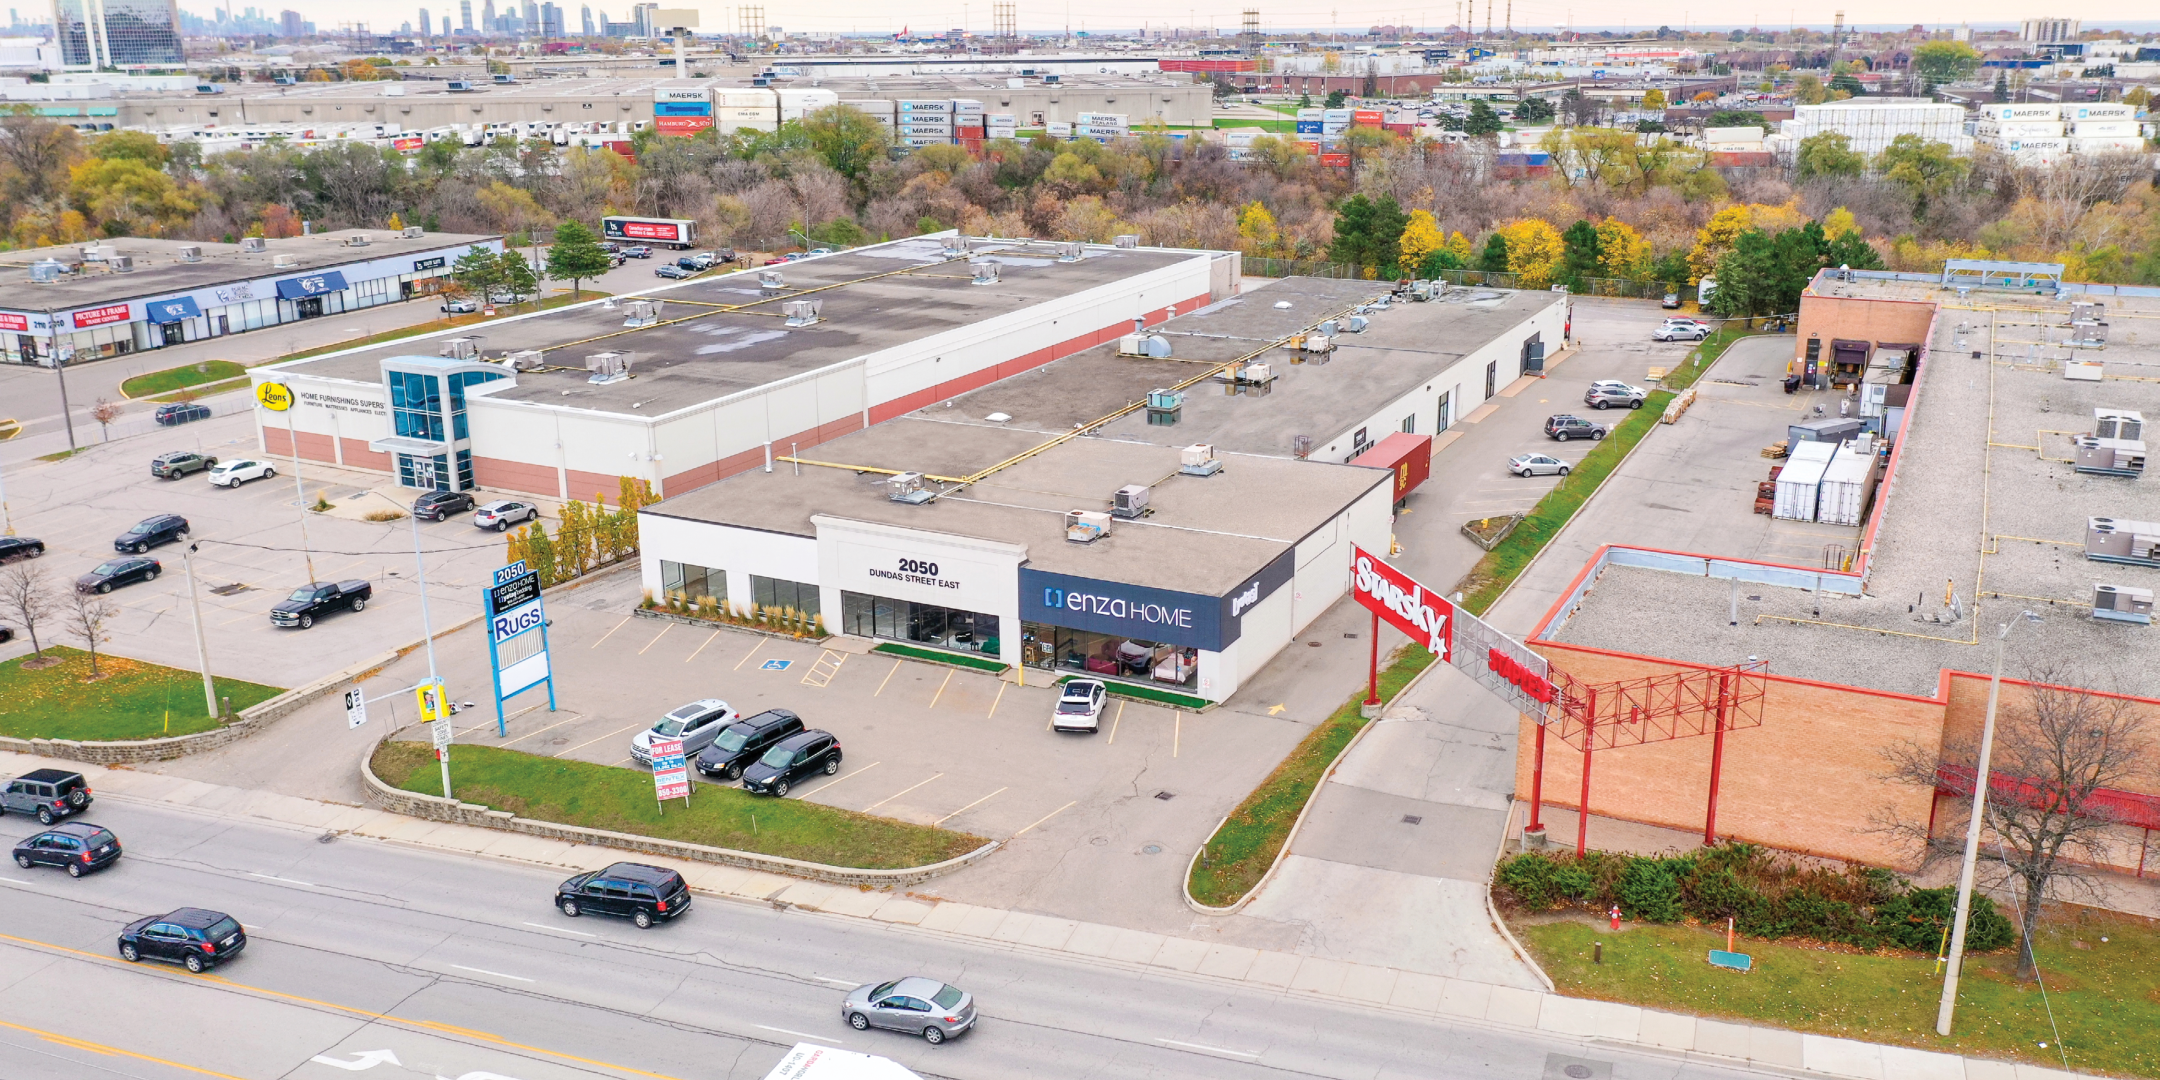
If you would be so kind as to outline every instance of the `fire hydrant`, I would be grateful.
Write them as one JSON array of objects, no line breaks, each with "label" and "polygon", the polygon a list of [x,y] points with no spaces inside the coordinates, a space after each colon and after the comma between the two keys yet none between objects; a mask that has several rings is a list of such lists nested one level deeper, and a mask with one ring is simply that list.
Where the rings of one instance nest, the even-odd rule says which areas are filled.
[{"label": "fire hydrant", "polygon": [[1619,929],[1621,917],[1621,908],[1616,904],[1612,906],[1609,913],[1611,929],[1615,931]]}]

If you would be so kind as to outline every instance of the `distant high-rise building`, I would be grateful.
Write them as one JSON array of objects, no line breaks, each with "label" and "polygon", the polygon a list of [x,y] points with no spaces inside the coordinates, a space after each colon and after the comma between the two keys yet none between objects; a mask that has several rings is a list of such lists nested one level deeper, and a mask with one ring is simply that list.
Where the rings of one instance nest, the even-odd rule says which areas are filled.
[{"label": "distant high-rise building", "polygon": [[565,35],[565,10],[552,2],[540,4],[540,32],[544,37],[559,38]]},{"label": "distant high-rise building", "polygon": [[460,0],[460,24],[464,33],[469,36],[475,33],[473,18],[473,12],[471,0]]},{"label": "distant high-rise building", "polygon": [[54,0],[54,30],[64,66],[77,67],[114,68],[135,65],[176,65],[184,62],[179,32],[180,20],[176,0]]},{"label": "distant high-rise building", "polygon": [[595,25],[592,7],[584,4],[581,8],[581,32],[584,37],[595,37]]},{"label": "distant high-rise building", "polygon": [[481,22],[482,32],[491,34],[499,32],[494,0],[483,0]]},{"label": "distant high-rise building", "polygon": [[540,32],[540,19],[537,0],[523,0],[521,31],[526,34],[535,34]]},{"label": "distant high-rise building", "polygon": [[281,36],[292,38],[304,36],[304,24],[301,16],[298,12],[287,9],[281,12],[279,20]]},{"label": "distant high-rise building", "polygon": [[2035,44],[2057,44],[2077,41],[2080,33],[2081,20],[2069,18],[2041,18],[2023,20],[2020,36],[2025,42]]},{"label": "distant high-rise building", "polygon": [[419,8],[419,36],[425,39],[431,35],[432,27],[431,14],[427,8]]},{"label": "distant high-rise building", "polygon": [[657,10],[660,6],[656,3],[636,3],[632,9],[632,20],[635,36],[652,37],[658,32],[654,25]]}]

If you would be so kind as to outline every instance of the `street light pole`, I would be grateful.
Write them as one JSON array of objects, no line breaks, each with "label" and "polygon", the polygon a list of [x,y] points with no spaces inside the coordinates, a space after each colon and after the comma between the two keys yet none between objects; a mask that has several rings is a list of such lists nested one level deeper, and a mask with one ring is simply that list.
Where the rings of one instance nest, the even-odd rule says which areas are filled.
[{"label": "street light pole", "polygon": [[[428,605],[425,567],[417,516],[408,514],[411,518],[419,586],[419,593],[423,624],[423,633],[429,666],[429,682],[440,687]],[[452,798],[447,746],[438,754],[441,773],[443,796],[447,799]],[[444,709],[448,708],[448,695],[444,693]]]},{"label": "street light pole", "polygon": [[309,511],[305,500],[296,430],[289,404],[285,411],[288,421],[289,448],[292,456],[297,499],[300,511],[299,524],[302,538],[303,554],[306,563],[310,584],[314,582],[315,576],[306,526],[306,516]]},{"label": "street light pole", "polygon": [[[2014,624],[2014,620],[2000,625],[1974,781],[1975,788],[1961,869],[1945,979],[1936,1026],[1939,1035],[1947,1037],[1951,1032],[1964,950],[1990,771],[2005,642]],[[2027,610],[2021,617],[2028,621],[2039,622],[2038,616]]]},{"label": "street light pole", "polygon": [[64,373],[65,363],[72,351],[72,345],[64,354],[60,344],[59,329],[49,308],[47,314],[47,324],[52,343],[52,356],[60,393],[64,423],[72,452],[78,448],[72,422],[71,409],[68,402]]},{"label": "street light pole", "polygon": [[212,677],[208,666],[206,638],[202,616],[200,610],[196,578],[193,571],[192,557],[199,545],[191,542],[183,555],[183,563],[187,578],[194,633],[198,650],[198,660],[201,671],[208,715],[214,719],[219,713]]}]

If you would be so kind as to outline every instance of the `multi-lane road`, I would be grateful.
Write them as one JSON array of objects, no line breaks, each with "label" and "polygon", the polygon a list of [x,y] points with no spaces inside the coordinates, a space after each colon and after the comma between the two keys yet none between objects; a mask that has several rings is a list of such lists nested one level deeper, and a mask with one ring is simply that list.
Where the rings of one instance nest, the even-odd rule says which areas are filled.
[{"label": "multi-lane road", "polygon": [[[890,1057],[926,1076],[1006,1080],[1031,1077],[1549,1077],[1586,1058],[1594,1075],[1672,1078],[1743,1074],[1551,1037],[1441,1022],[1192,978],[1171,977],[858,920],[702,899],[684,918],[646,932],[621,922],[565,917],[548,905],[559,873],[355,839],[337,839],[163,805],[104,799],[87,816],[122,835],[128,854],[111,870],[79,879],[7,866],[0,886],[0,1076],[8,1080],[243,1078],[510,1080],[762,1077],[794,1042],[817,1042]],[[941,978],[974,992],[983,1017],[977,1030],[942,1047],[886,1032],[855,1033],[837,1011],[848,987],[908,972]],[[115,957],[115,930],[134,918],[183,906],[210,906],[241,918],[252,942],[233,963],[201,976]]]}]

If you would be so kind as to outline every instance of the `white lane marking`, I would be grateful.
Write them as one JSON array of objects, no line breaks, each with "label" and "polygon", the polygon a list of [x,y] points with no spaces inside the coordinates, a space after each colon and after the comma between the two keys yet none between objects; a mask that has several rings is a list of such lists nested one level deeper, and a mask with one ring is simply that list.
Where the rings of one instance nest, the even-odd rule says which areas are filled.
[{"label": "white lane marking", "polygon": [[1261,1055],[1257,1053],[1244,1052],[1163,1038],[1159,1038],[1154,1041],[1168,1045],[1206,1052],[1248,1058],[1256,1058]]},{"label": "white lane marking", "polygon": [[312,1062],[329,1066],[348,1071],[361,1071],[369,1069],[378,1064],[385,1063],[403,1067],[401,1063],[391,1050],[375,1050],[355,1053],[350,1061],[318,1055],[311,1058]]},{"label": "white lane marking", "polygon": [[801,1038],[809,1038],[841,1045],[845,1045],[842,1041],[831,1037],[760,1024],[755,1026],[761,1029],[784,1034]]},{"label": "white lane marking", "polygon": [[17,884],[26,885],[33,884],[33,882],[25,880],[6,877],[0,877],[0,881],[4,881]]},{"label": "white lane marking", "polygon": [[597,937],[591,933],[567,929],[529,922],[523,922],[524,925],[554,932],[586,937]]},{"label": "white lane marking", "polygon": [[500,978],[524,982],[536,982],[535,979],[523,977],[466,966],[453,964],[449,966],[455,969]]},{"label": "white lane marking", "polygon": [[860,982],[835,979],[828,977],[824,977],[812,976],[817,981],[826,983],[830,985],[846,987],[851,989],[857,986],[864,985]]},{"label": "white lane marking", "polygon": [[317,887],[312,883],[273,875],[251,872],[248,876],[269,880],[310,887]]}]

